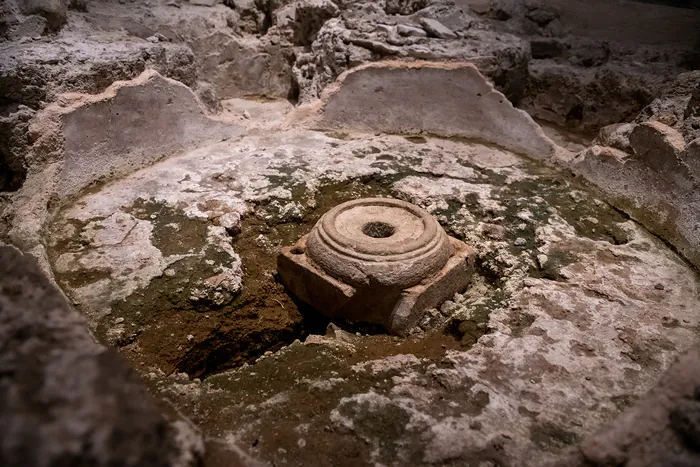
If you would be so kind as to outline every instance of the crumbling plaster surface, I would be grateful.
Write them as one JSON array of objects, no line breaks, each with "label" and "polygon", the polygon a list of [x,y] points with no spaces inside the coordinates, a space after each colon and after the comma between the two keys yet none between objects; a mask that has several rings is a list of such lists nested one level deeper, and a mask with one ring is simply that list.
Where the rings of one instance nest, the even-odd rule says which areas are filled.
[{"label": "crumbling plaster surface", "polygon": [[355,68],[341,75],[333,86],[326,89],[323,99],[324,105],[317,126],[323,129],[342,129],[369,132],[376,131],[399,134],[434,134],[446,137],[458,137],[487,142],[533,158],[547,161],[557,156],[565,158],[567,152],[554,144],[528,114],[515,108],[503,94],[495,90],[472,63],[389,62],[385,61]]},{"label": "crumbling plaster surface", "polygon": [[[164,156],[195,146],[201,142],[236,137],[242,133],[242,128],[223,122],[208,118],[190,89],[178,82],[164,77],[150,69],[132,81],[117,83],[98,96],[82,96],[70,103],[71,96],[65,96],[58,105],[48,107],[45,112],[52,115],[47,119],[56,119],[59,113],[62,127],[63,151],[65,155],[57,196],[71,198],[93,182],[115,178],[151,164]],[[29,127],[31,132],[41,133],[41,129]]]},{"label": "crumbling plaster surface", "polygon": [[204,109],[190,89],[182,83],[163,77],[152,69],[133,80],[115,83],[102,93],[96,95],[64,94],[57,101],[38,113],[31,121],[28,130],[32,145],[24,160],[28,170],[24,186],[13,196],[13,204],[6,209],[3,215],[10,227],[7,234],[11,242],[45,261],[40,235],[53,209],[67,202],[89,186],[119,177],[151,164],[163,158],[206,141],[228,139],[242,134],[242,127],[207,117]]}]

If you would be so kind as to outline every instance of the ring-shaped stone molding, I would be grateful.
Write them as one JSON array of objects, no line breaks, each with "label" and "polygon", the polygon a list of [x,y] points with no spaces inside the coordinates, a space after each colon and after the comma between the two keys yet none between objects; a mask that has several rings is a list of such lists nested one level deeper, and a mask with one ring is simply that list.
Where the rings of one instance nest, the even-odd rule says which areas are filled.
[{"label": "ring-shaped stone molding", "polygon": [[[398,289],[403,289],[417,284],[441,270],[453,253],[453,248],[444,230],[433,216],[426,211],[408,202],[390,198],[365,198],[351,201],[338,205],[323,216],[312,230],[307,239],[306,252],[309,258],[328,274],[346,283],[356,286],[376,285]],[[392,234],[383,238],[375,238],[365,233],[367,224],[376,223],[391,226]]]}]

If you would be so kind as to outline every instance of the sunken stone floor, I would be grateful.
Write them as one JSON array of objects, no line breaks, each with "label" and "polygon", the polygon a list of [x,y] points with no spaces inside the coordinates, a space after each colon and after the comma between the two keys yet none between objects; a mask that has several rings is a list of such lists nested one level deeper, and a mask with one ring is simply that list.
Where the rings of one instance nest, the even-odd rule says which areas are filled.
[{"label": "sunken stone floor", "polygon": [[[255,465],[259,461],[275,465],[532,465],[556,458],[561,452],[612,419],[655,384],[677,355],[691,346],[700,330],[700,281],[696,272],[664,243],[576,181],[507,151],[462,140],[288,130],[274,132],[256,131],[181,154],[113,182],[93,188],[55,217],[46,243],[56,281],[85,316],[99,341],[116,347],[144,377],[165,408],[196,424],[206,438],[208,466]],[[276,274],[276,252],[308,233],[320,216],[338,203],[362,197],[392,197],[415,203],[433,214],[448,233],[476,249],[476,270],[468,289],[429,313],[406,337],[394,337],[364,323],[330,322],[286,293]]]}]

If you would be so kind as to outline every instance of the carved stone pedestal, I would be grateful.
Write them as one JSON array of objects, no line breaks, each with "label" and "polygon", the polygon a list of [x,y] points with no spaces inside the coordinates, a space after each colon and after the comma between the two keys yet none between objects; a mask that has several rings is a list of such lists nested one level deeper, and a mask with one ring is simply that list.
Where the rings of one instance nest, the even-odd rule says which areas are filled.
[{"label": "carved stone pedestal", "polygon": [[442,227],[427,211],[409,203],[389,198],[368,198],[351,201],[335,207],[321,218],[309,235],[302,237],[294,246],[283,248],[278,257],[278,269],[282,282],[290,292],[328,317],[380,324],[392,333],[405,334],[421,319],[425,311],[435,307],[466,288],[473,272],[474,252],[468,245],[447,235]]}]

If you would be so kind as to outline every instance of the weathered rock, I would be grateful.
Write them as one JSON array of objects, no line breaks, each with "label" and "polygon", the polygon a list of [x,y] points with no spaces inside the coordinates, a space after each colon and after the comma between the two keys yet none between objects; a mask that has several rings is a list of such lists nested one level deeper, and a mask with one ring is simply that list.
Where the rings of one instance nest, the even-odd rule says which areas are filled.
[{"label": "weathered rock", "polygon": [[566,45],[558,39],[552,38],[538,38],[530,41],[531,52],[534,59],[544,59],[558,57],[562,55],[566,49]]},{"label": "weathered rock", "polygon": [[[606,41],[616,41],[633,47],[666,45],[678,49],[692,49],[697,38],[697,22],[700,15],[696,10],[685,8],[673,8],[668,6],[683,4],[687,7],[687,2],[670,0],[661,0],[652,4],[647,2],[622,3],[605,0],[589,0],[573,3],[566,0],[500,0],[489,2],[482,0],[459,0],[462,5],[476,5],[483,13],[485,3],[491,6],[489,16],[504,22],[495,24],[511,29],[519,29],[521,33],[532,35],[547,35],[553,31],[549,28],[555,23],[560,23],[560,30],[572,35]],[[659,24],[674,25],[668,28],[658,28]],[[538,23],[547,25],[542,28]]]},{"label": "weathered rock", "polygon": [[68,6],[69,8],[70,9],[82,12],[87,12],[88,10],[88,0],[69,0]]},{"label": "weathered rock", "polygon": [[[311,53],[299,54],[292,70],[296,84],[299,89],[299,102],[306,102],[318,98],[322,90],[344,71],[348,68],[351,52],[346,40],[348,32],[342,25],[342,21],[333,18],[322,27],[311,47]],[[355,64],[360,55],[355,52]],[[367,50],[364,46],[361,50]],[[373,54],[369,53],[370,59]]]},{"label": "weathered rock", "polygon": [[211,7],[191,6],[187,3],[181,4],[181,9],[155,5],[148,8],[111,5],[104,3],[95,3],[86,19],[101,29],[111,31],[124,30],[143,39],[159,34],[167,39],[171,44],[190,49],[195,59],[192,64],[193,75],[187,80],[171,76],[194,88],[195,82],[199,80],[208,82],[215,93],[223,99],[251,95],[262,95],[270,97],[289,97],[292,91],[291,66],[294,60],[294,52],[291,48],[292,44],[275,25],[276,15],[281,6],[289,2],[257,2],[253,0],[237,0],[227,2],[227,6],[217,4]]},{"label": "weathered rock", "polygon": [[294,57],[294,52],[287,47],[271,44],[268,40],[249,37],[241,38],[223,31],[215,31],[210,35],[205,35],[189,42],[198,57],[198,66],[200,75],[205,76],[221,99],[254,95],[262,95],[270,97],[290,97],[293,87],[291,67]]},{"label": "weathered rock", "polygon": [[194,56],[189,48],[183,45],[166,43],[154,43],[138,40],[94,42],[88,41],[25,43],[11,43],[0,46],[0,53],[4,58],[0,63],[0,98],[6,103],[22,104],[32,108],[40,107],[54,100],[60,93],[71,92],[99,93],[103,91],[115,81],[135,78],[147,68],[153,68],[164,76],[176,79],[187,85],[194,85],[196,72]]},{"label": "weathered rock", "polygon": [[236,213],[227,213],[217,218],[217,224],[225,228],[228,234],[232,237],[234,237],[240,233],[242,225],[241,218],[240,214]]},{"label": "weathered rock", "polygon": [[692,117],[685,118],[681,124],[678,128],[687,143],[700,137],[700,116],[690,116]]},{"label": "weathered rock", "polygon": [[[143,20],[139,20],[129,15],[112,15],[108,9],[107,11],[98,9],[100,5],[98,3],[96,10],[85,16],[86,21],[92,26],[101,30],[121,30],[123,35],[131,36],[146,40],[155,43],[162,41],[167,42],[177,38],[177,36],[168,31],[163,30],[166,34],[161,33],[158,28],[151,25],[147,26]],[[179,40],[174,42],[180,42]]]},{"label": "weathered rock", "polygon": [[689,101],[684,114],[684,118],[688,119],[692,117],[700,117],[700,83],[699,83],[692,95]]},{"label": "weathered rock", "polygon": [[22,16],[14,18],[12,21],[6,21],[4,26],[0,27],[0,31],[4,30],[3,35],[10,40],[20,40],[26,37],[37,37],[42,35],[46,31],[47,21],[44,17],[37,15],[32,15],[30,16]]},{"label": "weathered rock", "polygon": [[658,82],[652,77],[633,69],[610,64],[596,68],[573,68],[569,65],[557,63],[550,60],[537,60],[530,64],[530,74],[525,96],[518,105],[534,117],[563,126],[576,127],[596,131],[603,126],[631,119],[649,102],[658,91]]},{"label": "weathered rock", "polygon": [[21,105],[9,111],[7,115],[0,115],[0,175],[0,192],[7,191],[15,191],[19,189],[26,178],[27,166],[25,157],[29,144],[28,135],[29,123],[35,112],[25,106]]},{"label": "weathered rock", "polygon": [[700,265],[700,233],[697,229],[697,213],[700,208],[700,193],[695,189],[687,166],[676,159],[684,153],[676,154],[679,146],[678,132],[665,133],[658,122],[648,122],[645,128],[634,130],[630,139],[633,147],[639,153],[634,156],[612,148],[593,146],[579,154],[572,162],[572,170],[600,188],[610,203],[673,245],[694,265]]},{"label": "weathered rock", "polygon": [[594,67],[598,67],[608,62],[611,53],[609,44],[607,42],[592,40],[579,39],[569,41],[568,61],[573,65],[587,68]]},{"label": "weathered rock", "polygon": [[[557,0],[539,2],[514,0],[498,2],[498,9],[509,21],[492,23],[493,27],[520,36],[533,37],[533,57],[544,62],[531,64],[531,79],[526,98],[520,105],[537,118],[557,124],[597,131],[601,126],[630,120],[662,93],[670,79],[689,68],[688,64],[695,63],[694,34],[689,31],[697,29],[698,13],[657,6],[636,4],[614,4],[601,0],[589,0],[585,3],[574,3]],[[650,24],[662,17],[666,24],[674,24],[675,37],[669,37],[668,31],[659,31]],[[674,127],[676,122],[660,120]],[[566,45],[564,50],[559,49],[558,44]]]},{"label": "weathered rock", "polygon": [[303,0],[288,5],[279,12],[286,17],[293,32],[292,41],[297,45],[309,45],[313,43],[319,30],[330,19],[339,15],[340,12],[337,6],[331,0]]},{"label": "weathered rock", "polygon": [[542,5],[528,5],[528,10],[525,15],[527,19],[531,20],[539,26],[544,27],[553,21],[559,18],[559,12],[554,8]]},{"label": "weathered rock", "polygon": [[18,3],[21,12],[26,15],[38,15],[46,19],[48,29],[55,31],[61,28],[67,22],[67,1],[61,0],[19,0]]},{"label": "weathered rock", "polygon": [[563,28],[560,18],[560,8],[555,5],[546,5],[542,2],[537,2],[518,0],[499,0],[491,2],[491,7],[487,14],[488,17],[504,23],[496,23],[503,29],[527,36],[561,37]]},{"label": "weathered rock", "polygon": [[[382,20],[371,21],[372,16],[359,15],[348,20],[345,13],[342,19],[335,18],[328,21],[319,32],[310,53],[299,54],[293,68],[295,80],[299,89],[299,102],[307,102],[318,97],[321,91],[347,69],[369,61],[375,61],[390,56],[408,57],[420,60],[449,61],[472,61],[481,72],[493,80],[498,88],[515,102],[520,98],[527,82],[527,70],[529,51],[526,43],[514,36],[476,28],[466,28],[473,20],[452,7],[434,11],[430,8],[418,12],[415,19],[431,19],[429,15],[438,15],[444,23],[460,30],[461,38],[458,43],[448,43],[436,38],[423,39],[419,37],[388,34],[377,29],[377,24],[388,24],[396,21],[380,16]],[[411,29],[402,28],[400,23],[396,28],[406,33]]]},{"label": "weathered rock", "polygon": [[409,37],[426,37],[427,35],[424,29],[408,25],[400,24],[397,27],[397,31],[399,35]]},{"label": "weathered rock", "polygon": [[676,99],[666,99],[662,98],[656,98],[645,107],[641,111],[634,120],[635,123],[639,123],[652,120],[660,122],[671,127],[676,127],[683,121],[683,105]]},{"label": "weathered rock", "polygon": [[667,88],[661,95],[644,108],[636,118],[634,122],[658,121],[679,131],[687,143],[700,137],[700,116],[696,109],[700,85],[700,71],[693,71],[680,74]]},{"label": "weathered rock", "polygon": [[586,438],[579,444],[578,451],[550,465],[563,467],[623,465],[633,465],[643,467],[663,465],[688,466],[700,464],[700,348],[696,346],[680,357],[663,377],[659,384],[638,402],[597,433]]},{"label": "weathered rock", "polygon": [[[578,35],[560,40],[564,25],[581,28],[574,16],[582,9],[559,2],[550,6],[523,2],[502,2],[515,19],[504,25],[504,31],[521,35],[542,35],[554,38],[548,44],[545,38],[532,49],[536,57],[555,58],[561,62],[563,72],[550,63],[536,65],[525,105],[528,111],[537,113],[537,117],[562,125],[581,127],[586,130],[597,130],[602,126],[631,118],[660,92],[663,81],[685,67],[688,51],[681,47],[678,51],[647,48],[634,50],[614,42],[612,37],[588,37],[578,29]],[[407,44],[403,38],[362,37],[354,40],[352,44],[368,48],[372,61],[391,55],[441,61],[475,59],[483,63],[485,57],[495,56],[494,62],[509,63],[505,66],[477,63],[480,70],[495,81],[499,89],[518,105],[528,82],[526,70],[522,73],[516,51],[492,50],[491,40],[483,30],[491,28],[476,20],[476,26],[467,29],[469,21],[459,20],[459,11],[439,1],[415,14],[415,19],[424,18],[437,21],[462,35],[474,36],[475,41],[461,44],[458,48],[444,47],[438,42]],[[350,54],[347,45],[326,42],[313,51],[314,59],[302,57],[294,69],[304,69],[303,73],[295,73],[302,102],[318,95],[317,90],[330,83],[338,73],[333,71],[358,64],[358,54]],[[365,2],[340,3],[344,19],[340,34],[346,36],[361,33],[368,36],[376,23],[386,21],[378,10]],[[571,69],[573,63],[574,67],[595,68],[600,70],[588,72]],[[636,62],[649,63],[643,70],[632,64]],[[560,52],[557,41],[565,48]],[[556,18],[562,11],[565,17]],[[317,61],[312,67],[309,61]]]},{"label": "weathered rock", "polygon": [[693,114],[693,96],[698,86],[700,86],[700,70],[696,70],[679,74],[673,81],[668,83],[658,97],[642,110],[636,118],[634,122],[641,122],[649,120],[655,120],[678,129],[685,118],[692,118],[693,115],[686,116],[687,113]]},{"label": "weathered rock", "polygon": [[698,138],[688,144],[683,154],[681,154],[681,160],[685,163],[689,170],[691,175],[695,180],[696,182],[700,183],[700,138]]},{"label": "weathered rock", "polygon": [[345,331],[333,323],[331,322],[327,327],[325,336],[334,339],[338,342],[340,342],[351,345],[358,342],[358,336],[349,332]]},{"label": "weathered rock", "polygon": [[386,0],[385,10],[387,14],[394,15],[410,15],[428,6],[428,0]]},{"label": "weathered rock", "polygon": [[11,247],[0,247],[0,338],[3,343],[0,359],[0,421],[4,429],[0,443],[0,463],[6,467],[72,465],[113,466],[138,466],[142,465],[183,467],[196,465],[203,453],[203,444],[199,434],[183,421],[170,425],[156,408],[155,403],[138,377],[113,350],[101,348],[94,342],[81,316],[69,306],[60,292],[52,286],[39,270],[35,261]]},{"label": "weathered rock", "polygon": [[237,28],[242,32],[250,34],[257,34],[262,32],[269,25],[264,12],[259,9],[256,0],[224,0],[224,4],[230,7],[236,15],[229,21],[229,26]]},{"label": "weathered rock", "polygon": [[197,97],[208,110],[214,113],[220,112],[222,109],[221,99],[217,94],[214,86],[207,82],[198,82],[197,84],[195,93]]},{"label": "weathered rock", "polygon": [[632,151],[629,140],[630,134],[635,127],[635,124],[623,123],[621,124],[615,124],[604,127],[600,130],[594,144],[611,147],[623,151],[628,152]]},{"label": "weathered rock", "polygon": [[685,149],[685,143],[681,134],[672,128],[659,122],[654,121],[650,121],[638,125],[633,129],[629,135],[629,142],[636,156],[645,161],[652,169],[667,173],[681,170],[679,158]]},{"label": "weathered rock", "polygon": [[313,334],[308,336],[304,341],[304,345],[309,346],[323,346],[336,347],[341,346],[353,352],[357,350],[355,346],[359,341],[359,337],[355,335],[343,330],[331,322],[327,327],[325,335],[322,336]]},{"label": "weathered rock", "polygon": [[450,29],[438,21],[434,19],[428,18],[421,18],[420,21],[421,25],[430,36],[442,39],[454,39],[458,36]]},{"label": "weathered rock", "polygon": [[499,21],[507,21],[514,17],[525,13],[526,11],[522,2],[503,0],[497,0],[490,3],[490,7],[488,12],[488,16]]},{"label": "weathered rock", "polygon": [[333,88],[329,89],[325,98],[326,102],[318,124],[325,128],[345,128],[371,132],[380,131],[392,133],[418,133],[425,132],[446,136],[458,136],[488,141],[506,148],[538,158],[547,159],[555,154],[555,145],[547,138],[539,127],[526,113],[514,108],[504,96],[495,90],[473,65],[464,63],[438,64],[426,62],[381,62],[356,68],[344,74]]},{"label": "weathered rock", "polygon": [[15,26],[18,20],[18,9],[16,3],[13,1],[5,1],[0,4],[0,37],[4,40],[9,39],[9,33],[12,27]]}]

